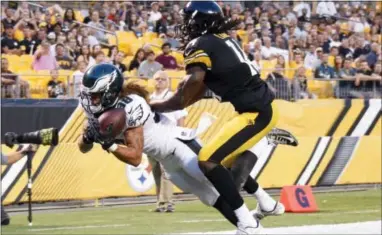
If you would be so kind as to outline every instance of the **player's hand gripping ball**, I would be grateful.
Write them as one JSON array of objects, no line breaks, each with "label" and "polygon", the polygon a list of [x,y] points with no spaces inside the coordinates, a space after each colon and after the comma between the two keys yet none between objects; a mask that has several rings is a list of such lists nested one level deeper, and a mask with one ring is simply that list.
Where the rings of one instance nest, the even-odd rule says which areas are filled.
[{"label": "player's hand gripping ball", "polygon": [[105,112],[98,118],[99,124],[99,132],[102,136],[107,137],[115,138],[122,133],[122,132],[125,128],[126,118],[125,110],[120,108],[115,108],[117,109],[112,109]]}]

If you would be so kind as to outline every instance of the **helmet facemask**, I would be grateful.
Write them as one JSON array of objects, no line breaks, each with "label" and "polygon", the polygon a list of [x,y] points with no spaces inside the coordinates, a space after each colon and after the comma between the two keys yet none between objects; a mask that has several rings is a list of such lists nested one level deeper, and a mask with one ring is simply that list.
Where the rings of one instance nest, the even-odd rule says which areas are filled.
[{"label": "helmet facemask", "polygon": [[82,86],[80,94],[81,104],[86,112],[93,114],[99,114],[104,111],[116,105],[118,101],[119,91],[120,93],[120,87],[115,85],[114,80],[116,76],[116,73],[112,73],[112,74],[102,77],[90,88],[86,87],[87,86]]}]

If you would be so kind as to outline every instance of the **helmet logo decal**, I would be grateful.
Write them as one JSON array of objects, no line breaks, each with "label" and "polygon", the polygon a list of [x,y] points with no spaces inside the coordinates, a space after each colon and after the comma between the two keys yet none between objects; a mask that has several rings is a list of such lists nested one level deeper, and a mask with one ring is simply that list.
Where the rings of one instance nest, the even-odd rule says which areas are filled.
[{"label": "helmet logo decal", "polygon": [[89,92],[95,93],[107,90],[116,78],[117,76],[117,72],[116,70],[109,74],[107,74],[105,75],[96,80],[94,84],[90,89],[89,87]]},{"label": "helmet logo decal", "polygon": [[195,17],[198,12],[198,10],[195,10],[192,15],[191,18],[192,19]]}]

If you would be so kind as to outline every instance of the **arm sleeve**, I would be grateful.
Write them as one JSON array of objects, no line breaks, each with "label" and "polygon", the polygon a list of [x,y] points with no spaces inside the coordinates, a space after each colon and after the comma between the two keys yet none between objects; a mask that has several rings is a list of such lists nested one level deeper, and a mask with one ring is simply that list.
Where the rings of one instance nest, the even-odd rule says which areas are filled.
[{"label": "arm sleeve", "polygon": [[193,66],[198,65],[202,67],[203,69],[207,70],[211,70],[211,66],[212,66],[211,60],[208,54],[206,49],[204,49],[201,45],[201,38],[197,38],[188,43],[188,44],[185,50],[184,54],[186,69]]},{"label": "arm sleeve", "polygon": [[5,154],[1,153],[1,165],[8,165],[8,158]]},{"label": "arm sleeve", "polygon": [[126,118],[126,125],[127,129],[134,128],[141,126],[143,126],[150,116],[151,112],[151,109],[145,100],[145,99],[137,95],[130,95],[131,100],[132,99],[130,103],[129,103],[125,106]]}]

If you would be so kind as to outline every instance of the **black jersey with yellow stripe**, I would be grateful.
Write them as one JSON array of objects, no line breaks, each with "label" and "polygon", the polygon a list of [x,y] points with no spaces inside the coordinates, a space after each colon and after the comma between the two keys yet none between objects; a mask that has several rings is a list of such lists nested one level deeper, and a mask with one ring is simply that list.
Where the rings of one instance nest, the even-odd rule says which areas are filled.
[{"label": "black jersey with yellow stripe", "polygon": [[226,34],[207,34],[193,40],[187,45],[184,54],[186,69],[192,66],[199,66],[206,70],[206,76],[204,81],[206,85],[214,94],[214,96],[222,102],[230,102],[239,113],[247,112],[260,111],[271,104],[274,98],[274,95],[265,82],[261,80],[259,72],[248,59],[236,41],[231,38]]}]

